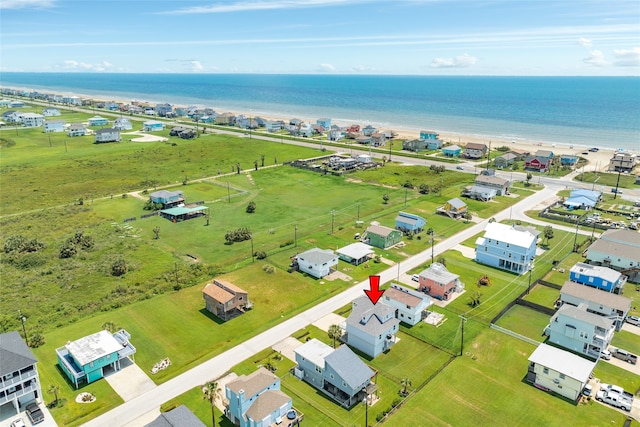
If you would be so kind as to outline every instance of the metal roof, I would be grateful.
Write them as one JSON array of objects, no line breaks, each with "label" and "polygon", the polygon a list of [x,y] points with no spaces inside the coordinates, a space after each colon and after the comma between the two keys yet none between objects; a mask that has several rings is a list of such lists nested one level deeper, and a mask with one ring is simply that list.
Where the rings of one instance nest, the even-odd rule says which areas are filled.
[{"label": "metal roof", "polygon": [[332,347],[322,342],[315,338],[314,338],[294,350],[294,352],[315,365],[321,368],[324,368],[325,358],[335,350]]},{"label": "metal roof", "polygon": [[325,359],[326,364],[334,370],[351,389],[356,389],[364,385],[373,377],[374,373],[348,346],[342,345],[331,353]]},{"label": "metal roof", "polygon": [[528,359],[529,361],[551,369],[583,383],[587,382],[596,364],[596,362],[581,357],[561,349],[544,344],[540,344]]},{"label": "metal roof", "polygon": [[78,363],[81,367],[109,354],[117,352],[124,347],[117,341],[110,332],[103,330],[93,334],[68,343],[65,347]]},{"label": "metal roof", "polygon": [[161,211],[162,213],[174,216],[184,215],[189,213],[202,211],[208,209],[208,207],[204,206],[198,206],[190,208],[186,207],[176,207],[168,209],[162,210]]},{"label": "metal roof", "polygon": [[336,251],[339,255],[343,255],[349,258],[354,259],[360,259],[374,253],[374,251],[371,246],[361,242],[356,242],[339,249]]},{"label": "metal roof", "polygon": [[570,270],[570,272],[581,275],[585,275],[594,277],[598,277],[611,283],[615,283],[621,278],[622,274],[619,272],[607,267],[603,266],[599,266],[578,262]]},{"label": "metal roof", "polygon": [[317,248],[313,248],[302,253],[298,255],[298,258],[305,260],[314,264],[323,264],[332,261],[338,257],[332,250],[328,249],[324,250]]},{"label": "metal roof", "polygon": [[593,287],[584,285],[571,281],[566,281],[561,289],[561,295],[567,295],[582,299],[583,300],[595,303],[624,312],[626,312],[630,309],[631,303],[631,299],[623,296],[597,289]]},{"label": "metal roof", "polygon": [[487,224],[485,231],[484,238],[506,243],[520,247],[527,248],[531,247],[531,245],[535,243],[537,239],[533,234],[528,231],[520,231],[511,226],[496,222]]}]

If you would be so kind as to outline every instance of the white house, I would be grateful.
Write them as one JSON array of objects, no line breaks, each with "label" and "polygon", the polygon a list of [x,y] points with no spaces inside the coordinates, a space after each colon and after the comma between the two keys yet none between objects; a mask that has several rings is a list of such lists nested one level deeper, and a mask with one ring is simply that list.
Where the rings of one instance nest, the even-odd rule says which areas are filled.
[{"label": "white house", "polygon": [[95,143],[118,142],[120,142],[121,139],[119,130],[111,128],[103,128],[95,131]]},{"label": "white house", "polygon": [[628,276],[628,281],[640,283],[640,234],[634,231],[611,229],[604,232],[599,239],[594,242],[587,250],[587,260],[590,264],[601,265],[614,269]]},{"label": "white house", "polygon": [[83,136],[86,135],[86,128],[84,124],[82,123],[71,123],[67,130],[67,135],[71,137],[79,136]]},{"label": "white house", "polygon": [[569,399],[575,401],[578,399],[596,365],[596,361],[591,361],[558,348],[544,344],[540,344],[528,359],[529,363],[527,376],[527,380],[531,382],[540,388],[552,391]]},{"label": "white house", "polygon": [[384,303],[396,308],[396,318],[402,322],[413,326],[420,322],[423,318],[428,308],[432,303],[431,298],[427,295],[404,287],[393,283],[384,293],[382,299]]},{"label": "white house", "polygon": [[34,113],[22,113],[20,116],[20,120],[23,126],[28,127],[38,127],[44,125],[44,116],[40,114]]},{"label": "white house", "polygon": [[50,121],[48,120],[44,122],[44,131],[45,133],[52,132],[64,132],[65,128],[65,122],[60,120],[56,121]]},{"label": "white house", "polygon": [[[24,405],[36,399],[43,399],[37,366],[37,360],[18,332],[12,331],[0,334],[0,405],[6,409],[2,416],[11,417],[21,411]],[[11,404],[15,412],[11,414],[5,404]]]},{"label": "white house", "polygon": [[131,130],[132,128],[132,124],[129,118],[127,117],[120,117],[116,119],[115,119],[113,127],[115,128],[113,129],[124,130]]},{"label": "white house", "polygon": [[57,108],[44,108],[42,112],[43,115],[47,117],[52,116],[60,116],[61,114],[60,110]]},{"label": "white house", "polygon": [[583,303],[575,307],[568,304],[562,305],[551,318],[550,323],[544,331],[549,338],[549,342],[553,343],[572,351],[583,354],[589,357],[598,358],[601,351],[607,348],[613,336],[615,330],[614,321],[596,314],[587,311],[587,304]]},{"label": "white house", "polygon": [[396,343],[396,335],[399,329],[399,320],[395,318],[396,309],[392,306],[383,301],[379,301],[375,306],[365,294],[352,301],[352,311],[346,321],[346,340],[349,345],[356,348],[369,356],[374,357],[391,348]]},{"label": "white house", "polygon": [[588,312],[594,313],[614,321],[615,322],[616,330],[620,330],[631,307],[631,299],[620,295],[600,290],[571,281],[566,281],[563,286],[560,292],[560,299],[563,304],[569,304],[577,307],[581,304],[586,304]]},{"label": "white house", "polygon": [[143,124],[143,131],[147,132],[154,131],[160,131],[164,129],[164,123],[160,121],[145,121]]},{"label": "white house", "polygon": [[476,240],[476,253],[475,260],[480,263],[520,274],[524,274],[532,268],[536,250],[537,236],[527,230],[520,230],[508,225],[494,222],[486,225],[485,234]]},{"label": "white house", "polygon": [[296,260],[297,261],[299,270],[317,278],[321,278],[329,274],[331,270],[331,268],[337,266],[338,262],[338,256],[330,249],[323,250],[318,248],[314,248],[297,255]]}]

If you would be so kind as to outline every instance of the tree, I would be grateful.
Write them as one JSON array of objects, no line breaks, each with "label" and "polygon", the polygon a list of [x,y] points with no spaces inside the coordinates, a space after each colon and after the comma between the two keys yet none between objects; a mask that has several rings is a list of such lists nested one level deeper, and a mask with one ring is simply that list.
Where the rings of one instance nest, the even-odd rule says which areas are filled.
[{"label": "tree", "polygon": [[530,173],[527,173],[526,178],[526,182],[527,180],[526,185],[529,186],[530,186],[530,182],[533,177],[534,176]]},{"label": "tree", "polygon": [[329,327],[328,331],[328,335],[333,341],[333,348],[335,348],[336,343],[336,339],[340,339],[342,336],[343,332],[340,326],[336,324],[334,324]]},{"label": "tree", "polygon": [[116,276],[116,277],[124,275],[127,271],[127,265],[125,260],[121,257],[119,257],[112,263],[111,272],[112,276]]},{"label": "tree", "polygon": [[53,406],[57,406],[57,405],[59,401],[58,394],[60,390],[60,386],[56,384],[51,384],[47,390],[48,393],[54,395],[54,400],[52,404]]},{"label": "tree", "polygon": [[221,390],[218,386],[218,383],[215,381],[210,381],[205,384],[202,388],[203,395],[203,399],[209,402],[211,406],[213,426],[216,427],[215,410],[215,400],[221,397]]},{"label": "tree", "polygon": [[77,252],[76,246],[72,239],[69,239],[65,241],[60,249],[59,254],[59,258],[64,259],[73,257]]},{"label": "tree", "polygon": [[246,208],[246,212],[249,213],[254,213],[256,209],[256,203],[253,201],[251,201]]},{"label": "tree", "polygon": [[386,204],[387,204],[389,200],[389,196],[388,194],[384,194],[382,197],[383,199],[383,203]]},{"label": "tree", "polygon": [[472,217],[471,213],[467,211],[463,214],[463,218],[467,221],[469,221],[473,218]]},{"label": "tree", "polygon": [[111,333],[112,333],[116,332],[117,328],[114,322],[110,321],[106,321],[108,322],[103,323],[101,327],[102,330],[105,330]]},{"label": "tree", "polygon": [[254,160],[254,168],[257,172],[258,168],[258,161],[256,160]]},{"label": "tree", "polygon": [[411,380],[409,378],[405,377],[400,380],[400,384],[402,387],[401,394],[404,396],[408,395],[407,388],[411,386],[412,384]]},{"label": "tree", "polygon": [[469,298],[468,302],[470,306],[474,308],[480,305],[481,303],[481,298],[483,294],[479,291],[475,291]]},{"label": "tree", "polygon": [[160,232],[161,230],[159,226],[157,226],[153,228],[154,237],[157,241],[160,237]]},{"label": "tree", "polygon": [[552,226],[549,225],[544,228],[543,233],[544,239],[546,240],[546,244],[548,245],[550,238],[551,240],[554,236],[554,232]]},{"label": "tree", "polygon": [[444,266],[446,266],[446,260],[444,256],[441,256],[437,258],[436,261],[437,262],[443,265]]},{"label": "tree", "polygon": [[422,194],[428,194],[429,192],[429,188],[428,184],[423,183],[419,185],[419,193]]},{"label": "tree", "polygon": [[264,167],[265,156],[263,153],[261,156],[261,167]]}]

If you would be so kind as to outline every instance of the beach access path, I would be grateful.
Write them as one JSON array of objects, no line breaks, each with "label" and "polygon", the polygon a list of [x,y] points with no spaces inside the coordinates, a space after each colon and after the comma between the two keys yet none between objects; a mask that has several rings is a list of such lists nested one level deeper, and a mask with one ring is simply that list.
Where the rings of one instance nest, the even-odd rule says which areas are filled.
[{"label": "beach access path", "polygon": [[[316,321],[342,307],[363,294],[363,290],[369,286],[368,279],[333,297],[309,309],[250,339],[172,379],[136,397],[84,424],[88,427],[100,427],[110,425],[143,426],[163,403],[197,386],[220,377],[240,362],[286,338],[296,331]],[[431,248],[401,262],[380,273],[382,284],[395,280],[400,275],[425,263],[431,256]],[[482,221],[435,245],[434,252],[440,254],[475,235],[483,231],[489,219]],[[562,187],[557,184],[552,187],[548,187],[515,204],[514,211],[522,212],[551,198]],[[498,222],[509,218],[511,210],[507,209],[493,216]],[[472,311],[468,316],[473,317]],[[569,231],[574,231],[568,227]]]}]

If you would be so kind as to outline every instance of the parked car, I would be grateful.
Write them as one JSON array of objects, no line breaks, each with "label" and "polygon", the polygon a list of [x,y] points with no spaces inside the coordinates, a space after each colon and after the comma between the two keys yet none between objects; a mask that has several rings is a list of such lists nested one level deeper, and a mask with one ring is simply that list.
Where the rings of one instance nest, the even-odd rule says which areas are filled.
[{"label": "parked car", "polygon": [[582,392],[583,395],[587,397],[591,396],[593,391],[593,386],[589,384],[586,384]]},{"label": "parked car", "polygon": [[419,275],[417,274],[413,274],[412,276],[412,280],[416,282],[419,282]]},{"label": "parked car", "polygon": [[612,349],[611,352],[612,356],[625,361],[634,365],[637,363],[637,356],[628,352],[624,350],[618,349]]},{"label": "parked car", "polygon": [[11,427],[26,427],[26,426],[22,418],[18,418],[11,422]]},{"label": "parked car", "polygon": [[611,358],[611,353],[609,350],[603,349],[600,353],[600,357],[605,360],[610,360]]},{"label": "parked car", "polygon": [[25,409],[26,413],[32,424],[36,424],[44,421],[44,415],[37,402],[33,401],[27,405]]},{"label": "parked car", "polygon": [[598,152],[599,150],[599,148],[595,147],[593,147],[588,150],[591,152]]},{"label": "parked car", "polygon": [[617,188],[611,188],[611,192],[617,194],[621,194],[624,192],[621,189]]},{"label": "parked car", "polygon": [[601,390],[596,393],[596,400],[601,401],[599,402],[604,402],[610,405],[624,410],[628,412],[631,410],[631,402],[623,397],[619,395],[614,393],[610,393],[606,391]]},{"label": "parked car", "polygon": [[631,393],[626,391],[621,387],[616,385],[610,384],[602,383],[600,389],[606,391],[610,393],[616,393],[627,399],[633,401],[635,396]]},{"label": "parked car", "polygon": [[627,316],[626,318],[626,322],[632,325],[639,326],[640,326],[640,317],[636,316]]},{"label": "parked car", "polygon": [[456,166],[456,169],[459,170],[463,170],[463,167],[461,166]]}]

